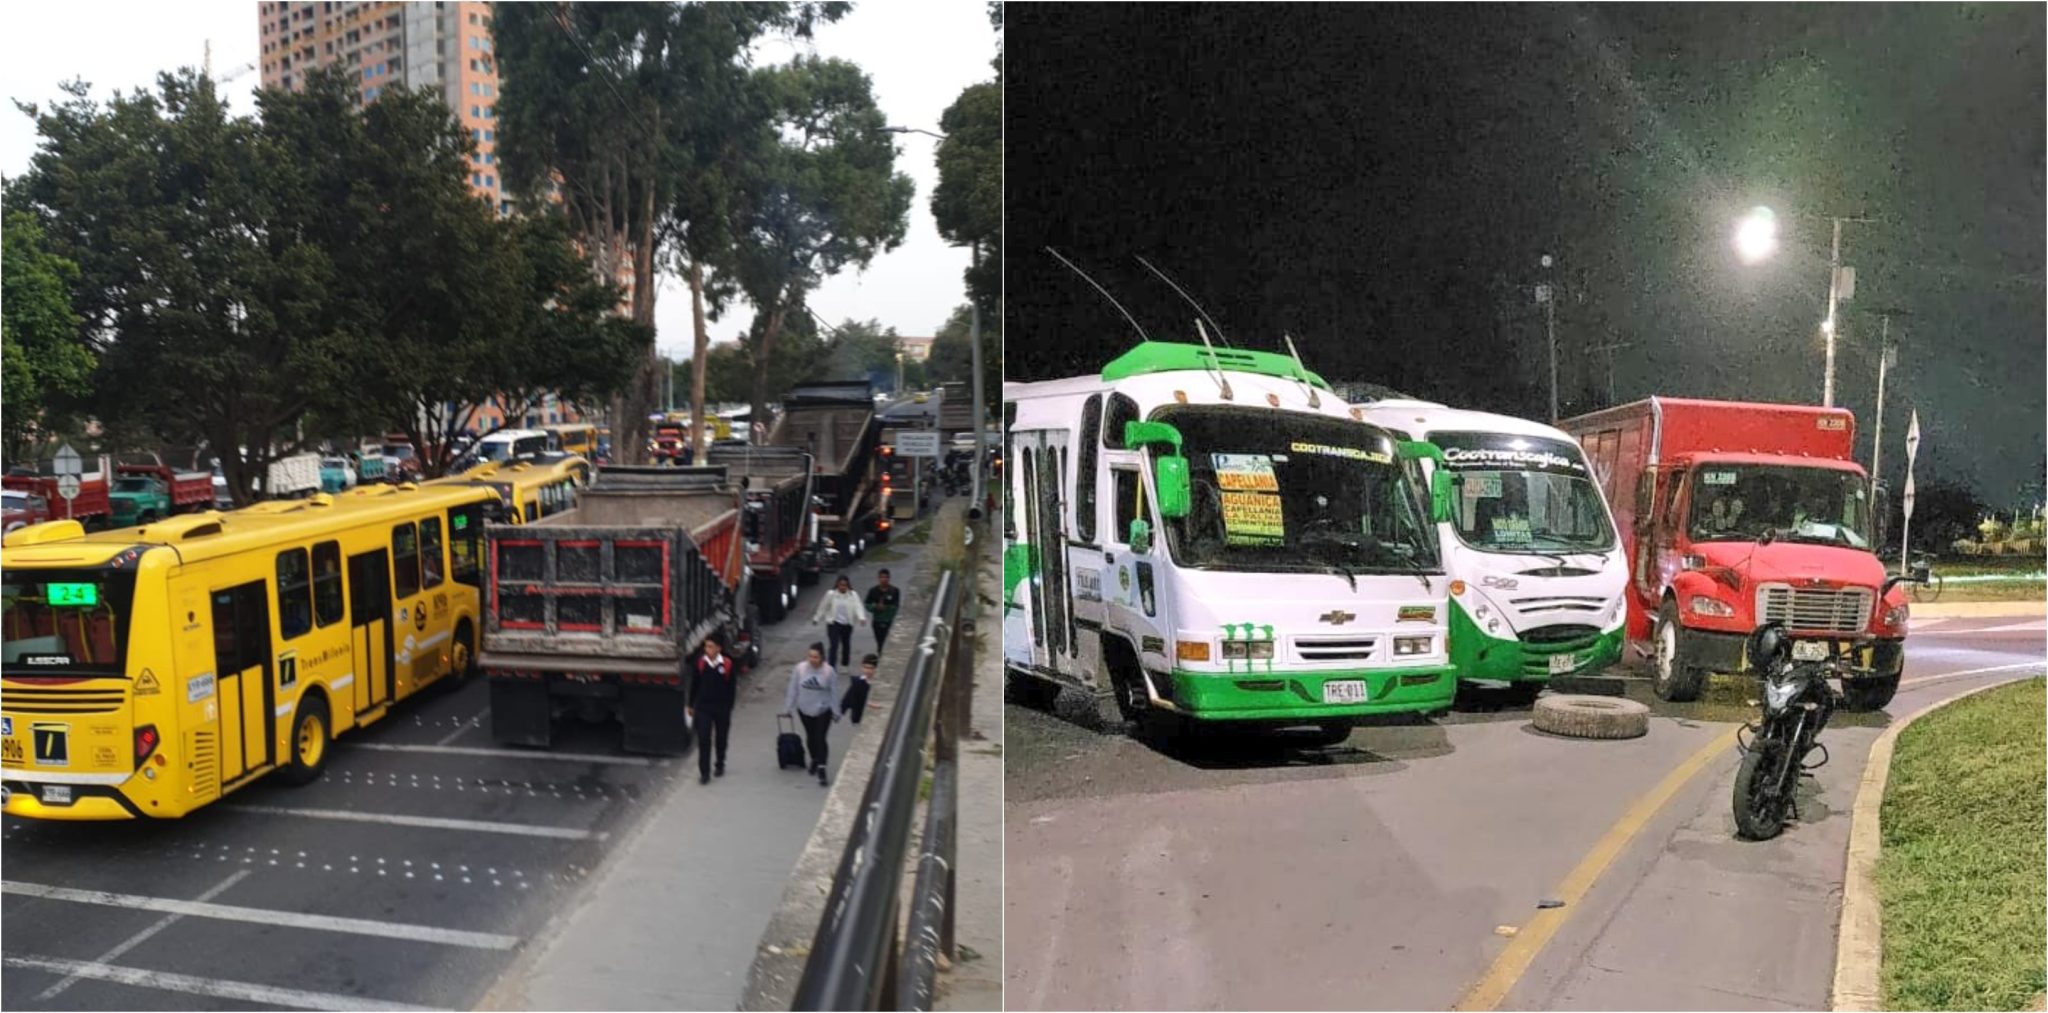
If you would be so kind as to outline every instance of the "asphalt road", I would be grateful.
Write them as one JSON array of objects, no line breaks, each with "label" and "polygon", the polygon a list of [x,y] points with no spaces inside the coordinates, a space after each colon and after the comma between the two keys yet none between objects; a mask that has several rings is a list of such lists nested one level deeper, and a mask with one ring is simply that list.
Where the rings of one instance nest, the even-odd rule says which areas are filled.
[{"label": "asphalt road", "polygon": [[[1363,728],[1334,750],[1267,738],[1216,738],[1158,746],[1098,733],[1068,700],[1057,715],[1006,706],[1006,1008],[1450,1009],[1482,981],[1503,992],[1502,1008],[1721,1009],[1826,1008],[1851,801],[1869,746],[1890,718],[1982,684],[2042,673],[2044,624],[2038,620],[1937,620],[1916,624],[1903,689],[1886,714],[1841,715],[1822,737],[1833,757],[1802,793],[1802,820],[1771,843],[1735,841],[1728,799],[1738,758],[1732,747],[1707,752],[1703,769],[1658,806],[1640,803],[1675,769],[1714,743],[1749,711],[1740,683],[1718,683],[1701,704],[1655,706],[1650,735],[1621,743],[1566,740],[1531,731],[1524,710],[1478,704],[1443,720]],[[1597,873],[1523,969],[1493,967],[1545,900],[1556,900],[1590,864]],[[1647,701],[1646,684],[1626,680],[1610,687]]]}]

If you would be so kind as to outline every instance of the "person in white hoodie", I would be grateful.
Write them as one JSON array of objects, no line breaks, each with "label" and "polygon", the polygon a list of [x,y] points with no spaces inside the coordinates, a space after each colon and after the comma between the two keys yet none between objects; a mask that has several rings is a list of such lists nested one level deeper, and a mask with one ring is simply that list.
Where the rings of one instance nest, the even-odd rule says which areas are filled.
[{"label": "person in white hoodie", "polygon": [[851,660],[851,637],[855,624],[864,624],[869,621],[869,615],[860,599],[854,592],[849,578],[842,574],[837,580],[833,590],[825,594],[814,611],[812,619],[814,625],[822,621],[826,624],[828,635],[827,662],[835,666],[847,666]]}]

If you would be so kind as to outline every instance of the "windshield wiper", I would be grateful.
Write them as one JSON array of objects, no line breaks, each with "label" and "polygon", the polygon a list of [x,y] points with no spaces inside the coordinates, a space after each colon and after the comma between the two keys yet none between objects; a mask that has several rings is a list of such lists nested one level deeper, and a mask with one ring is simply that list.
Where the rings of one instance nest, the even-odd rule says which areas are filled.
[{"label": "windshield wiper", "polygon": [[1351,590],[1355,593],[1357,591],[1356,576],[1355,572],[1340,562],[1334,560],[1326,562],[1327,572],[1344,577],[1347,581]]}]

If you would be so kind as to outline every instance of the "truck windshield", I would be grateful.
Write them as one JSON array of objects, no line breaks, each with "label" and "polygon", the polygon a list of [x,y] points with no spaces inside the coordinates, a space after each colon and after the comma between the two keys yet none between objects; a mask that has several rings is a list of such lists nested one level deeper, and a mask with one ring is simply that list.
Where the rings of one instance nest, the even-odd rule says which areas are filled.
[{"label": "truck windshield", "polygon": [[1775,530],[1777,539],[1867,548],[1870,518],[1867,482],[1860,473],[1832,469],[1754,465],[1705,464],[1696,468],[1688,529],[1693,541],[1755,541],[1767,530]]},{"label": "truck windshield", "polygon": [[1203,569],[1359,573],[1438,573],[1437,552],[1413,487],[1395,455],[1392,439],[1375,427],[1320,416],[1250,409],[1205,407],[1171,409],[1157,416],[1180,429],[1191,478],[1191,509],[1187,517],[1167,522],[1168,546],[1179,565]]},{"label": "truck windshield", "polygon": [[0,579],[0,629],[4,629],[4,657],[0,657],[0,666],[8,676],[71,674],[123,675],[135,575],[133,571],[28,569],[9,567]]},{"label": "truck windshield", "polygon": [[1433,432],[1429,438],[1445,452],[1445,465],[1454,477],[1453,527],[1463,542],[1481,551],[1510,553],[1605,552],[1615,548],[1615,536],[1603,501],[1578,448],[1568,442],[1527,435],[1473,432]]}]

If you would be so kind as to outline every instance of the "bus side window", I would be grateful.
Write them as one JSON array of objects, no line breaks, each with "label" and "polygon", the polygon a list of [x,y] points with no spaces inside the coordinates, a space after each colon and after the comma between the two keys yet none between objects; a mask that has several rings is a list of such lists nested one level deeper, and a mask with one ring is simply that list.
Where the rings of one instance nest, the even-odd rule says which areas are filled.
[{"label": "bus side window", "polygon": [[312,630],[312,613],[307,551],[302,548],[283,551],[276,556],[278,610],[280,634],[283,639],[291,640]]},{"label": "bus side window", "polygon": [[1076,537],[1078,541],[1092,544],[1096,542],[1097,516],[1097,467],[1099,450],[1100,408],[1101,394],[1090,396],[1085,405],[1079,437],[1080,463],[1075,472],[1075,517]]},{"label": "bus side window", "polygon": [[421,521],[419,525],[421,559],[423,574],[422,588],[435,588],[443,582],[443,544],[440,518],[429,518]]},{"label": "bus side window", "polygon": [[473,504],[451,509],[448,513],[449,541],[451,560],[451,576],[455,581],[472,586],[480,586],[482,530],[485,506]]},{"label": "bus side window", "polygon": [[392,567],[394,586],[394,596],[401,599],[411,597],[420,591],[419,555],[416,528],[411,522],[394,526],[392,540]]},{"label": "bus side window", "polygon": [[344,599],[342,579],[341,556],[338,542],[328,541],[315,544],[312,553],[314,578],[313,583],[314,610],[317,623],[322,629],[344,619]]},{"label": "bus side window", "polygon": [[1139,483],[1138,473],[1133,470],[1119,468],[1112,472],[1114,485],[1113,500],[1113,515],[1110,529],[1107,533],[1107,539],[1115,544],[1128,545],[1130,521],[1136,518]]},{"label": "bus side window", "polygon": [[540,518],[540,514],[538,511],[538,500],[528,500],[525,505],[524,510],[524,519],[526,523],[530,523]]}]

